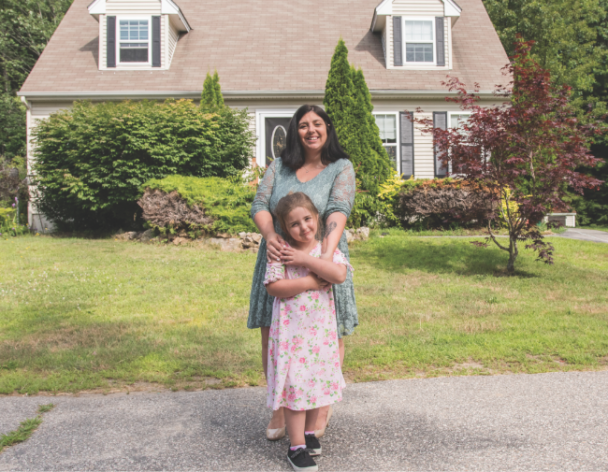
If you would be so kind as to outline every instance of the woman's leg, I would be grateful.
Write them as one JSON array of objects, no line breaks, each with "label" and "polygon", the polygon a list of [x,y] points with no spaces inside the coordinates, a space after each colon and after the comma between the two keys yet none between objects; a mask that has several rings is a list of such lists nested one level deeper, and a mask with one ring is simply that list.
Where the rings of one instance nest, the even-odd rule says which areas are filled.
[{"label": "woman's leg", "polygon": [[[268,377],[267,367],[268,359],[268,351],[269,327],[261,327],[262,349],[262,360],[264,373],[266,380]],[[277,429],[285,427],[285,422],[284,407],[277,410],[273,410],[273,415],[267,428],[270,429]]]},{"label": "woman's leg", "polygon": [[[318,415],[315,429],[316,431],[323,430],[326,426],[327,421],[327,417],[329,410],[330,406],[326,406],[318,409]],[[339,347],[340,363],[343,367],[345,352],[344,341],[342,337],[339,340]]]}]

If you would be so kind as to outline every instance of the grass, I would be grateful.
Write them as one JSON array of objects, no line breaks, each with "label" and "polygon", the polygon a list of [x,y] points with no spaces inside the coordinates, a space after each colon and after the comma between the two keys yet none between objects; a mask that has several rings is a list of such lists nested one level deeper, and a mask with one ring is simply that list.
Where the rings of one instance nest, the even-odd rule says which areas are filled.
[{"label": "grass", "polygon": [[[136,390],[157,386],[175,389],[218,388],[262,384],[259,331],[246,329],[249,294],[255,255],[220,252],[207,248],[148,245],[112,241],[39,237],[0,239],[0,393],[75,392],[86,390]],[[352,381],[427,376],[604,369],[608,364],[608,246],[558,238],[551,239],[557,250],[554,267],[535,262],[532,254],[522,250],[517,276],[505,277],[506,254],[495,248],[477,249],[465,238],[421,238],[392,230],[384,237],[376,230],[368,242],[355,244],[351,250],[360,323],[355,335],[346,338],[345,375]]]},{"label": "grass", "polygon": [[21,423],[17,430],[4,434],[0,435],[0,454],[7,447],[26,441],[40,425],[42,422],[42,415],[54,408],[54,404],[40,405],[38,411],[39,415],[36,417],[31,419],[27,419]]}]

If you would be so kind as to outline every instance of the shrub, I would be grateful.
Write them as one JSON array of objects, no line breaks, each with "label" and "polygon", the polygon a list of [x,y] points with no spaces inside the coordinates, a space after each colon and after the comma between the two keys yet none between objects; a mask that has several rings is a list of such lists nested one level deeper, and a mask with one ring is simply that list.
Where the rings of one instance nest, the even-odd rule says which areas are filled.
[{"label": "shrub", "polygon": [[224,108],[214,113],[207,113],[189,100],[168,100],[164,102],[149,101],[93,104],[88,102],[75,103],[72,110],[58,112],[39,124],[34,134],[37,144],[35,169],[38,176],[36,180],[39,190],[37,205],[60,229],[81,230],[135,226],[142,221],[135,221],[140,211],[136,203],[141,194],[141,185],[151,179],[157,179],[176,174],[201,177],[228,177],[238,175],[246,166],[254,142],[246,112]]},{"label": "shrub", "polygon": [[171,233],[181,230],[199,232],[235,234],[241,232],[258,232],[250,216],[250,210],[255,194],[255,188],[243,183],[240,178],[224,179],[215,177],[201,178],[175,175],[162,179],[152,179],[142,186],[143,195],[139,202],[143,210],[143,217],[152,226]]},{"label": "shrub", "polygon": [[416,227],[431,228],[447,228],[457,226],[482,225],[492,216],[492,205],[487,191],[473,184],[468,184],[462,181],[447,178],[445,179],[421,180],[411,180],[405,181],[398,197],[395,208],[396,215],[404,228]]}]

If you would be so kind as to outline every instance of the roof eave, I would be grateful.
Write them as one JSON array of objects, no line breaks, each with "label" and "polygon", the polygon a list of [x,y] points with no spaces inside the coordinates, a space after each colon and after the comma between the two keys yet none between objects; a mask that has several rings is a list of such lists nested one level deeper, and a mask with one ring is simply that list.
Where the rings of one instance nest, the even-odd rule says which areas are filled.
[{"label": "roof eave", "polygon": [[[198,99],[201,95],[201,90],[194,91],[127,91],[105,92],[18,92],[18,96],[23,97],[28,100],[46,101],[59,100],[71,101],[80,100],[122,100],[131,99],[135,100],[152,99],[166,99],[170,98],[183,99]],[[278,100],[291,99],[315,99],[319,100],[324,98],[324,90],[304,90],[302,91],[221,91],[226,99]],[[370,90],[373,99],[443,99],[450,96],[455,96],[457,93],[441,90]],[[482,99],[500,99],[491,91],[480,91],[477,95]]]}]

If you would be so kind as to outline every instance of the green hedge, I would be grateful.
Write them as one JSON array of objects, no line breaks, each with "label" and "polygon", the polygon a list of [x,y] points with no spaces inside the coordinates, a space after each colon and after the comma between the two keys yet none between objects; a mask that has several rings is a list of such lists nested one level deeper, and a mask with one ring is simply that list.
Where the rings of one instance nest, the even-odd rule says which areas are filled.
[{"label": "green hedge", "polygon": [[58,112],[39,124],[34,134],[37,144],[35,170],[38,176],[37,183],[41,192],[38,207],[61,229],[81,230],[137,226],[140,212],[136,202],[139,197],[141,185],[153,178],[161,178],[175,174],[203,177],[228,177],[237,175],[247,166],[254,140],[249,128],[247,112],[224,108],[215,113],[208,113],[197,106],[190,100],[168,100],[164,102],[147,101],[93,104],[89,102],[76,102],[72,110]]},{"label": "green hedge", "polygon": [[[225,179],[214,177],[202,178],[174,175],[163,179],[151,179],[140,188],[142,194],[147,190],[160,190],[168,194],[175,191],[184,199],[189,206],[196,204],[204,209],[206,215],[211,217],[215,220],[211,227],[200,228],[212,233],[223,233],[236,234],[240,232],[259,232],[250,216],[251,205],[255,196],[255,188],[243,182],[239,178]],[[169,230],[184,226],[184,222],[176,221]],[[198,228],[189,228],[195,230]]]}]

